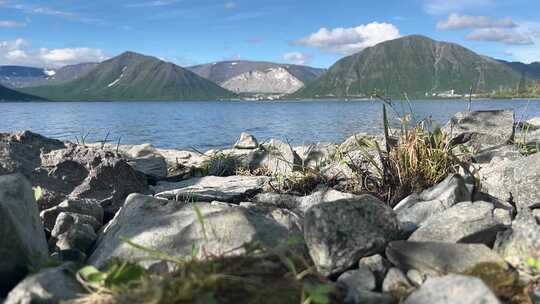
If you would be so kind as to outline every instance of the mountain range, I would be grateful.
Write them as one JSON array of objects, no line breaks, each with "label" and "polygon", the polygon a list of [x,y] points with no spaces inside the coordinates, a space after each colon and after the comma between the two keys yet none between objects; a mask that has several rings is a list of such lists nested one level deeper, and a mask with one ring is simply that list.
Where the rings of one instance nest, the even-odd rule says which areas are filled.
[{"label": "mountain range", "polygon": [[39,97],[26,94],[13,90],[2,85],[0,85],[0,102],[5,101],[39,101],[43,100],[43,99]]},{"label": "mountain range", "polygon": [[457,93],[462,95],[469,93],[472,85],[473,93],[490,93],[495,91],[515,88],[525,80],[540,79],[540,63],[527,64],[497,60],[476,53],[457,44],[437,41],[423,36],[413,35],[381,43],[340,60],[327,70],[304,66],[255,61],[224,61],[184,68],[157,58],[131,52],[127,52],[101,63],[92,63],[69,66],[55,70],[10,66],[0,67],[0,100],[29,100],[33,98],[52,100],[133,100],[204,100],[237,99],[241,96],[260,93],[277,94],[286,98],[347,98],[368,97],[375,93],[388,96],[402,98],[405,92],[412,98],[423,98]]},{"label": "mountain range", "polygon": [[424,98],[442,92],[453,90],[462,94],[469,93],[471,85],[475,93],[486,93],[494,90],[514,88],[520,82],[521,74],[509,66],[488,57],[482,56],[457,44],[436,41],[420,35],[413,35],[381,43],[372,47],[367,48],[356,54],[343,58],[333,65],[324,75],[292,95],[298,98],[344,98],[370,96],[375,93],[387,96],[402,98],[404,93],[413,98]]},{"label": "mountain range", "polygon": [[235,94],[185,69],[171,63],[152,57],[130,52],[126,52],[118,56],[101,63],[85,74],[71,81],[56,85],[22,88],[22,92],[52,100],[87,100],[92,101],[101,100],[105,101],[116,100],[134,101],[139,100],[151,101],[160,100],[211,100],[235,97]]}]

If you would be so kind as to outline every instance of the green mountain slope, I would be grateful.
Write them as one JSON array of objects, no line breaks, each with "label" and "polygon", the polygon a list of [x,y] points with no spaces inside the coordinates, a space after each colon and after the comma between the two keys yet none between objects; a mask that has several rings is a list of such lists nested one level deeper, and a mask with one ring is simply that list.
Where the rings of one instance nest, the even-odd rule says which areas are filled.
[{"label": "green mountain slope", "polygon": [[131,52],[128,52],[99,64],[88,73],[72,81],[60,85],[25,88],[23,92],[54,100],[87,100],[91,101],[100,100],[150,101],[159,100],[211,100],[234,97],[235,94],[222,88],[215,84],[187,70],[173,64],[151,57]]},{"label": "green mountain slope", "polygon": [[426,37],[414,35],[388,41],[366,49],[361,52],[340,60],[330,68],[328,72],[293,95],[298,98],[344,97],[368,96],[377,91],[388,96],[401,98],[405,92],[411,97],[418,98],[444,91],[453,90],[458,94],[468,93],[472,84],[475,88],[475,93],[488,92],[504,88],[514,87],[519,83],[520,74],[505,65],[494,60],[477,54],[463,47],[456,44],[435,41]]},{"label": "green mountain slope", "polygon": [[523,63],[519,62],[509,62],[501,60],[498,61],[502,63],[521,73],[525,73],[526,76],[532,79],[539,80],[540,80],[540,62],[535,62],[528,64]]},{"label": "green mountain slope", "polygon": [[38,97],[22,93],[11,89],[4,86],[0,85],[0,102],[5,101],[37,101],[42,100],[44,99]]}]

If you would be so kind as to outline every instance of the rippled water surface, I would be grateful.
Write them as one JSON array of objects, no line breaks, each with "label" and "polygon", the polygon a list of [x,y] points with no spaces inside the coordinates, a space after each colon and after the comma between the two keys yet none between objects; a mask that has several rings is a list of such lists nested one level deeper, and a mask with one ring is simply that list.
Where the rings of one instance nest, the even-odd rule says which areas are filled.
[{"label": "rippled water surface", "polygon": [[[375,133],[380,132],[382,125],[382,116],[381,103],[377,101],[306,101],[254,102],[208,102],[62,102],[0,103],[0,132],[10,132],[26,129],[52,137],[75,141],[75,138],[88,133],[89,141],[102,140],[109,131],[109,138],[115,140],[120,137],[123,144],[150,143],[162,148],[196,148],[202,150],[227,147],[231,146],[242,131],[247,131],[255,135],[260,141],[273,137],[285,139],[295,145],[314,142],[340,142],[355,133],[362,132]],[[418,119],[431,116],[433,120],[443,124],[455,113],[467,109],[467,102],[459,100],[439,100],[435,101],[411,101],[412,109]],[[501,109],[515,109],[517,118],[540,116],[540,101],[481,100],[472,102],[472,110]],[[401,112],[409,112],[409,105],[397,102],[394,107]]]}]

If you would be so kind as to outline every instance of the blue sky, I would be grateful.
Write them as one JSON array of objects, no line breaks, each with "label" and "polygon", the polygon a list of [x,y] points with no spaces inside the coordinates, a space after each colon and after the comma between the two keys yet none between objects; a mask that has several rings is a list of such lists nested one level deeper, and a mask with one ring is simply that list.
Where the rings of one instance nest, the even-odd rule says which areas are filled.
[{"label": "blue sky", "polygon": [[52,0],[46,1],[24,0],[0,0],[0,64],[19,64],[51,68],[80,62],[104,60],[128,50],[149,54],[183,66],[229,59],[243,59],[298,63],[327,68],[340,58],[382,41],[412,34],[422,34],[435,39],[459,43],[479,53],[498,58],[528,62],[540,60],[540,0],[413,0],[389,1],[335,0],[331,1],[285,0],[108,0]]}]

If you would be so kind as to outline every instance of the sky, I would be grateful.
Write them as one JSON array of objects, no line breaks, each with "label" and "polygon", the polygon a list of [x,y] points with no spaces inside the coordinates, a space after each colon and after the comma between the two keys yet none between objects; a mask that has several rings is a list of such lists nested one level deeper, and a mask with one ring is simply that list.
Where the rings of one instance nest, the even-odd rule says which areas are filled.
[{"label": "sky", "polygon": [[329,1],[295,0],[67,0],[0,0],[0,65],[22,65],[49,68],[56,68],[71,64],[102,61],[129,50],[150,55],[185,66],[225,60],[259,60],[300,64],[326,68],[342,58],[381,42],[413,34],[420,34],[438,40],[458,43],[478,53],[500,59],[527,62],[540,61],[540,0],[335,0]]}]

